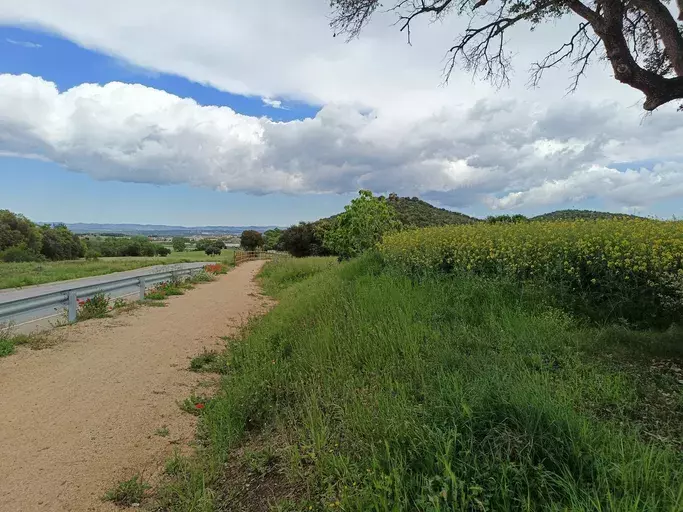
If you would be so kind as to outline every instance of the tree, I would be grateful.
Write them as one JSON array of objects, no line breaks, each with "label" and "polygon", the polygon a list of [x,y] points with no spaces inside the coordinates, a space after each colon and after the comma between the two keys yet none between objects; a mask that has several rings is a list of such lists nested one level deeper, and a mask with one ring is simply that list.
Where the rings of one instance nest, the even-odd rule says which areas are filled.
[{"label": "tree", "polygon": [[281,248],[296,257],[319,256],[329,254],[327,250],[323,247],[323,240],[321,231],[316,224],[311,223],[301,222],[300,224],[294,225],[283,231],[280,240]]},{"label": "tree", "polygon": [[174,251],[177,252],[184,252],[187,244],[190,242],[188,238],[182,237],[173,237],[172,240],[172,246]]},{"label": "tree", "polygon": [[358,197],[345,207],[345,211],[336,217],[331,229],[327,234],[324,240],[324,246],[342,258],[350,258],[355,257],[372,248],[381,241],[383,234],[400,229],[400,223],[397,219],[395,209],[389,205],[385,197],[375,197],[369,190],[361,190]]},{"label": "tree", "polygon": [[16,247],[23,246],[25,250],[36,254],[40,253],[42,245],[42,234],[39,228],[32,222],[22,215],[14,213],[8,210],[0,210],[0,251],[4,251],[12,247]]},{"label": "tree", "polygon": [[283,231],[279,228],[275,228],[270,230],[266,230],[263,234],[264,242],[264,246],[265,250],[280,250],[280,239]]},{"label": "tree", "polygon": [[158,256],[164,257],[168,256],[171,252],[172,251],[168,248],[162,245],[158,244],[156,244],[154,250],[155,248],[155,254]]},{"label": "tree", "polygon": [[261,233],[257,231],[253,230],[245,230],[242,234],[240,240],[241,245],[245,250],[250,251],[256,250],[259,247],[263,247],[264,243],[264,239]]},{"label": "tree", "polygon": [[[568,63],[575,69],[568,90],[574,91],[590,63],[603,59],[609,60],[617,80],[645,94],[643,108],[649,112],[666,103],[683,98],[683,31],[665,2],[657,0],[395,0],[383,5],[380,0],[330,0],[333,13],[331,24],[336,33],[344,33],[350,38],[358,36],[375,11],[382,5],[397,14],[397,24],[410,41],[412,24],[416,18],[429,17],[432,21],[441,20],[450,14],[470,17],[468,27],[458,35],[452,47],[447,52],[447,63],[444,70],[446,82],[457,65],[500,86],[509,82],[511,66],[511,53],[506,44],[507,31],[516,25],[527,24],[532,31],[535,26],[566,16],[577,17],[578,24],[574,32],[561,47],[549,50],[545,57],[532,66],[530,85],[537,85],[545,71],[563,62]],[[677,0],[678,20],[683,22],[683,0]]]},{"label": "tree", "polygon": [[207,245],[205,249],[205,254],[209,256],[214,255],[220,255],[222,252],[222,246],[214,245]]}]

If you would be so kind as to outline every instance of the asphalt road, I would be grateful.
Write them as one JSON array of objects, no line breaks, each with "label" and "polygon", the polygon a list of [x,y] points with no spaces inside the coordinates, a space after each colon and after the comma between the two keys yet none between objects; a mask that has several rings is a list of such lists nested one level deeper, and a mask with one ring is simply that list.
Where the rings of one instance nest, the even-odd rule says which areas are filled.
[{"label": "asphalt road", "polygon": [[[52,294],[64,293],[76,288],[88,288],[102,286],[125,279],[134,279],[138,277],[170,272],[176,270],[182,270],[198,268],[213,262],[194,262],[168,265],[156,265],[133,270],[52,283],[15,289],[0,290],[0,314],[3,305],[15,301],[36,298]],[[10,317],[0,317],[0,324],[9,322],[20,332],[26,332],[40,328],[46,328],[62,319],[67,305],[43,307],[27,312],[14,315]],[[123,297],[137,298],[139,291],[139,286],[133,283],[129,286],[106,293],[113,299]],[[88,298],[91,294],[78,298]]]}]

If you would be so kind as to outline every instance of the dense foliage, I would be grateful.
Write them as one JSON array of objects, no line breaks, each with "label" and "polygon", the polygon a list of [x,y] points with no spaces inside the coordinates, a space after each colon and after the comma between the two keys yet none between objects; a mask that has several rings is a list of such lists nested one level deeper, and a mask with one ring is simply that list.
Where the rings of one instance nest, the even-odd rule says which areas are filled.
[{"label": "dense foliage", "polygon": [[615,213],[598,211],[569,209],[567,210],[559,210],[533,217],[531,220],[536,221],[551,221],[590,220],[615,219],[633,219],[642,218],[632,215]]},{"label": "dense foliage", "polygon": [[283,231],[280,238],[280,244],[283,250],[287,251],[293,256],[297,257],[314,256],[323,256],[330,253],[323,245],[324,239],[324,231],[322,226],[328,227],[328,221],[318,221],[318,223],[310,223],[302,222]]},{"label": "dense foliage", "polygon": [[76,259],[85,256],[85,247],[81,240],[63,224],[38,226],[34,223],[21,215],[15,214],[7,210],[0,210],[0,260],[7,262],[35,261],[43,259],[58,260]]},{"label": "dense foliage", "polygon": [[395,209],[397,219],[403,225],[409,227],[422,227],[437,226],[457,224],[470,224],[479,220],[461,213],[448,210],[436,207],[416,197],[400,197],[395,194],[390,194],[387,199],[389,205]]},{"label": "dense foliage", "polygon": [[172,246],[174,251],[177,252],[184,252],[186,248],[187,244],[191,243],[190,242],[189,238],[183,237],[173,237],[172,240]]},{"label": "dense foliage", "polygon": [[263,236],[260,232],[253,230],[245,230],[241,235],[240,239],[240,243],[242,248],[248,251],[253,251],[257,249],[264,246],[264,240]]},{"label": "dense foliage", "polygon": [[609,220],[562,222],[542,222],[511,224],[483,224],[406,231],[386,237],[380,247],[382,255],[389,264],[411,275],[421,275],[432,272],[461,272],[490,276],[503,276],[523,280],[542,280],[550,283],[563,302],[592,317],[603,319],[623,319],[640,324],[669,324],[683,314],[683,223],[674,221],[667,222],[642,220]]},{"label": "dense foliage", "polygon": [[467,275],[460,280],[428,275],[419,283],[366,257],[330,268],[330,260],[294,259],[268,264],[262,273],[265,289],[277,294],[279,306],[244,332],[244,338],[228,347],[220,391],[206,403],[200,416],[201,461],[176,461],[176,479],[157,495],[170,501],[160,508],[168,511],[210,510],[465,511],[469,512],[566,511],[677,511],[683,509],[683,412],[680,408],[683,391],[676,380],[676,367],[662,364],[681,357],[680,329],[661,334],[632,332],[623,327],[587,327],[548,305],[542,293],[522,293],[514,281]]},{"label": "dense foliage", "polygon": [[135,257],[142,256],[150,257],[155,256],[165,256],[169,253],[168,249],[159,244],[152,243],[146,236],[135,236],[128,238],[124,238],[104,236],[90,236],[86,241],[89,252],[100,256],[109,257],[118,257],[131,256]]},{"label": "dense foliage", "polygon": [[282,250],[281,243],[282,230],[278,228],[267,230],[263,233],[264,243],[264,249],[268,251],[273,250]]},{"label": "dense foliage", "polygon": [[331,253],[339,255],[343,260],[359,256],[364,252],[375,247],[385,234],[399,229],[401,225],[397,219],[395,210],[389,206],[387,201],[382,197],[374,197],[369,190],[361,190],[358,197],[352,200],[350,204],[345,207],[345,212],[335,217],[330,228],[325,235],[324,242],[324,247],[329,249]]}]

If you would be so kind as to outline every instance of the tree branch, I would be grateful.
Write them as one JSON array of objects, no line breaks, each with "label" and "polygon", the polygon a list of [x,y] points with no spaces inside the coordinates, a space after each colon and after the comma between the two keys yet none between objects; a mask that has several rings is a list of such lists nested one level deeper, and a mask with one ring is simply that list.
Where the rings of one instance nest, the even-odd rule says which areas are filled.
[{"label": "tree branch", "polygon": [[667,7],[658,0],[630,0],[630,3],[645,12],[660,37],[666,53],[677,76],[683,76],[683,36],[680,31],[676,21]]}]

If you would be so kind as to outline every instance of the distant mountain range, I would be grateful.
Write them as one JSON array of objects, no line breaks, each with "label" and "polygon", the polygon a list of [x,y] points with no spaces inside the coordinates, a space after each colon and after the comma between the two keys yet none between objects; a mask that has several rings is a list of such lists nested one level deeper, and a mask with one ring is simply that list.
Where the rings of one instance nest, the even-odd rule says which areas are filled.
[{"label": "distant mountain range", "polygon": [[164,236],[220,235],[238,235],[247,230],[254,230],[262,232],[266,230],[274,228],[279,226],[196,226],[192,227],[180,226],[135,224],[109,224],[87,223],[66,223],[67,227],[75,233],[82,234],[90,233],[97,234],[153,235]]}]

